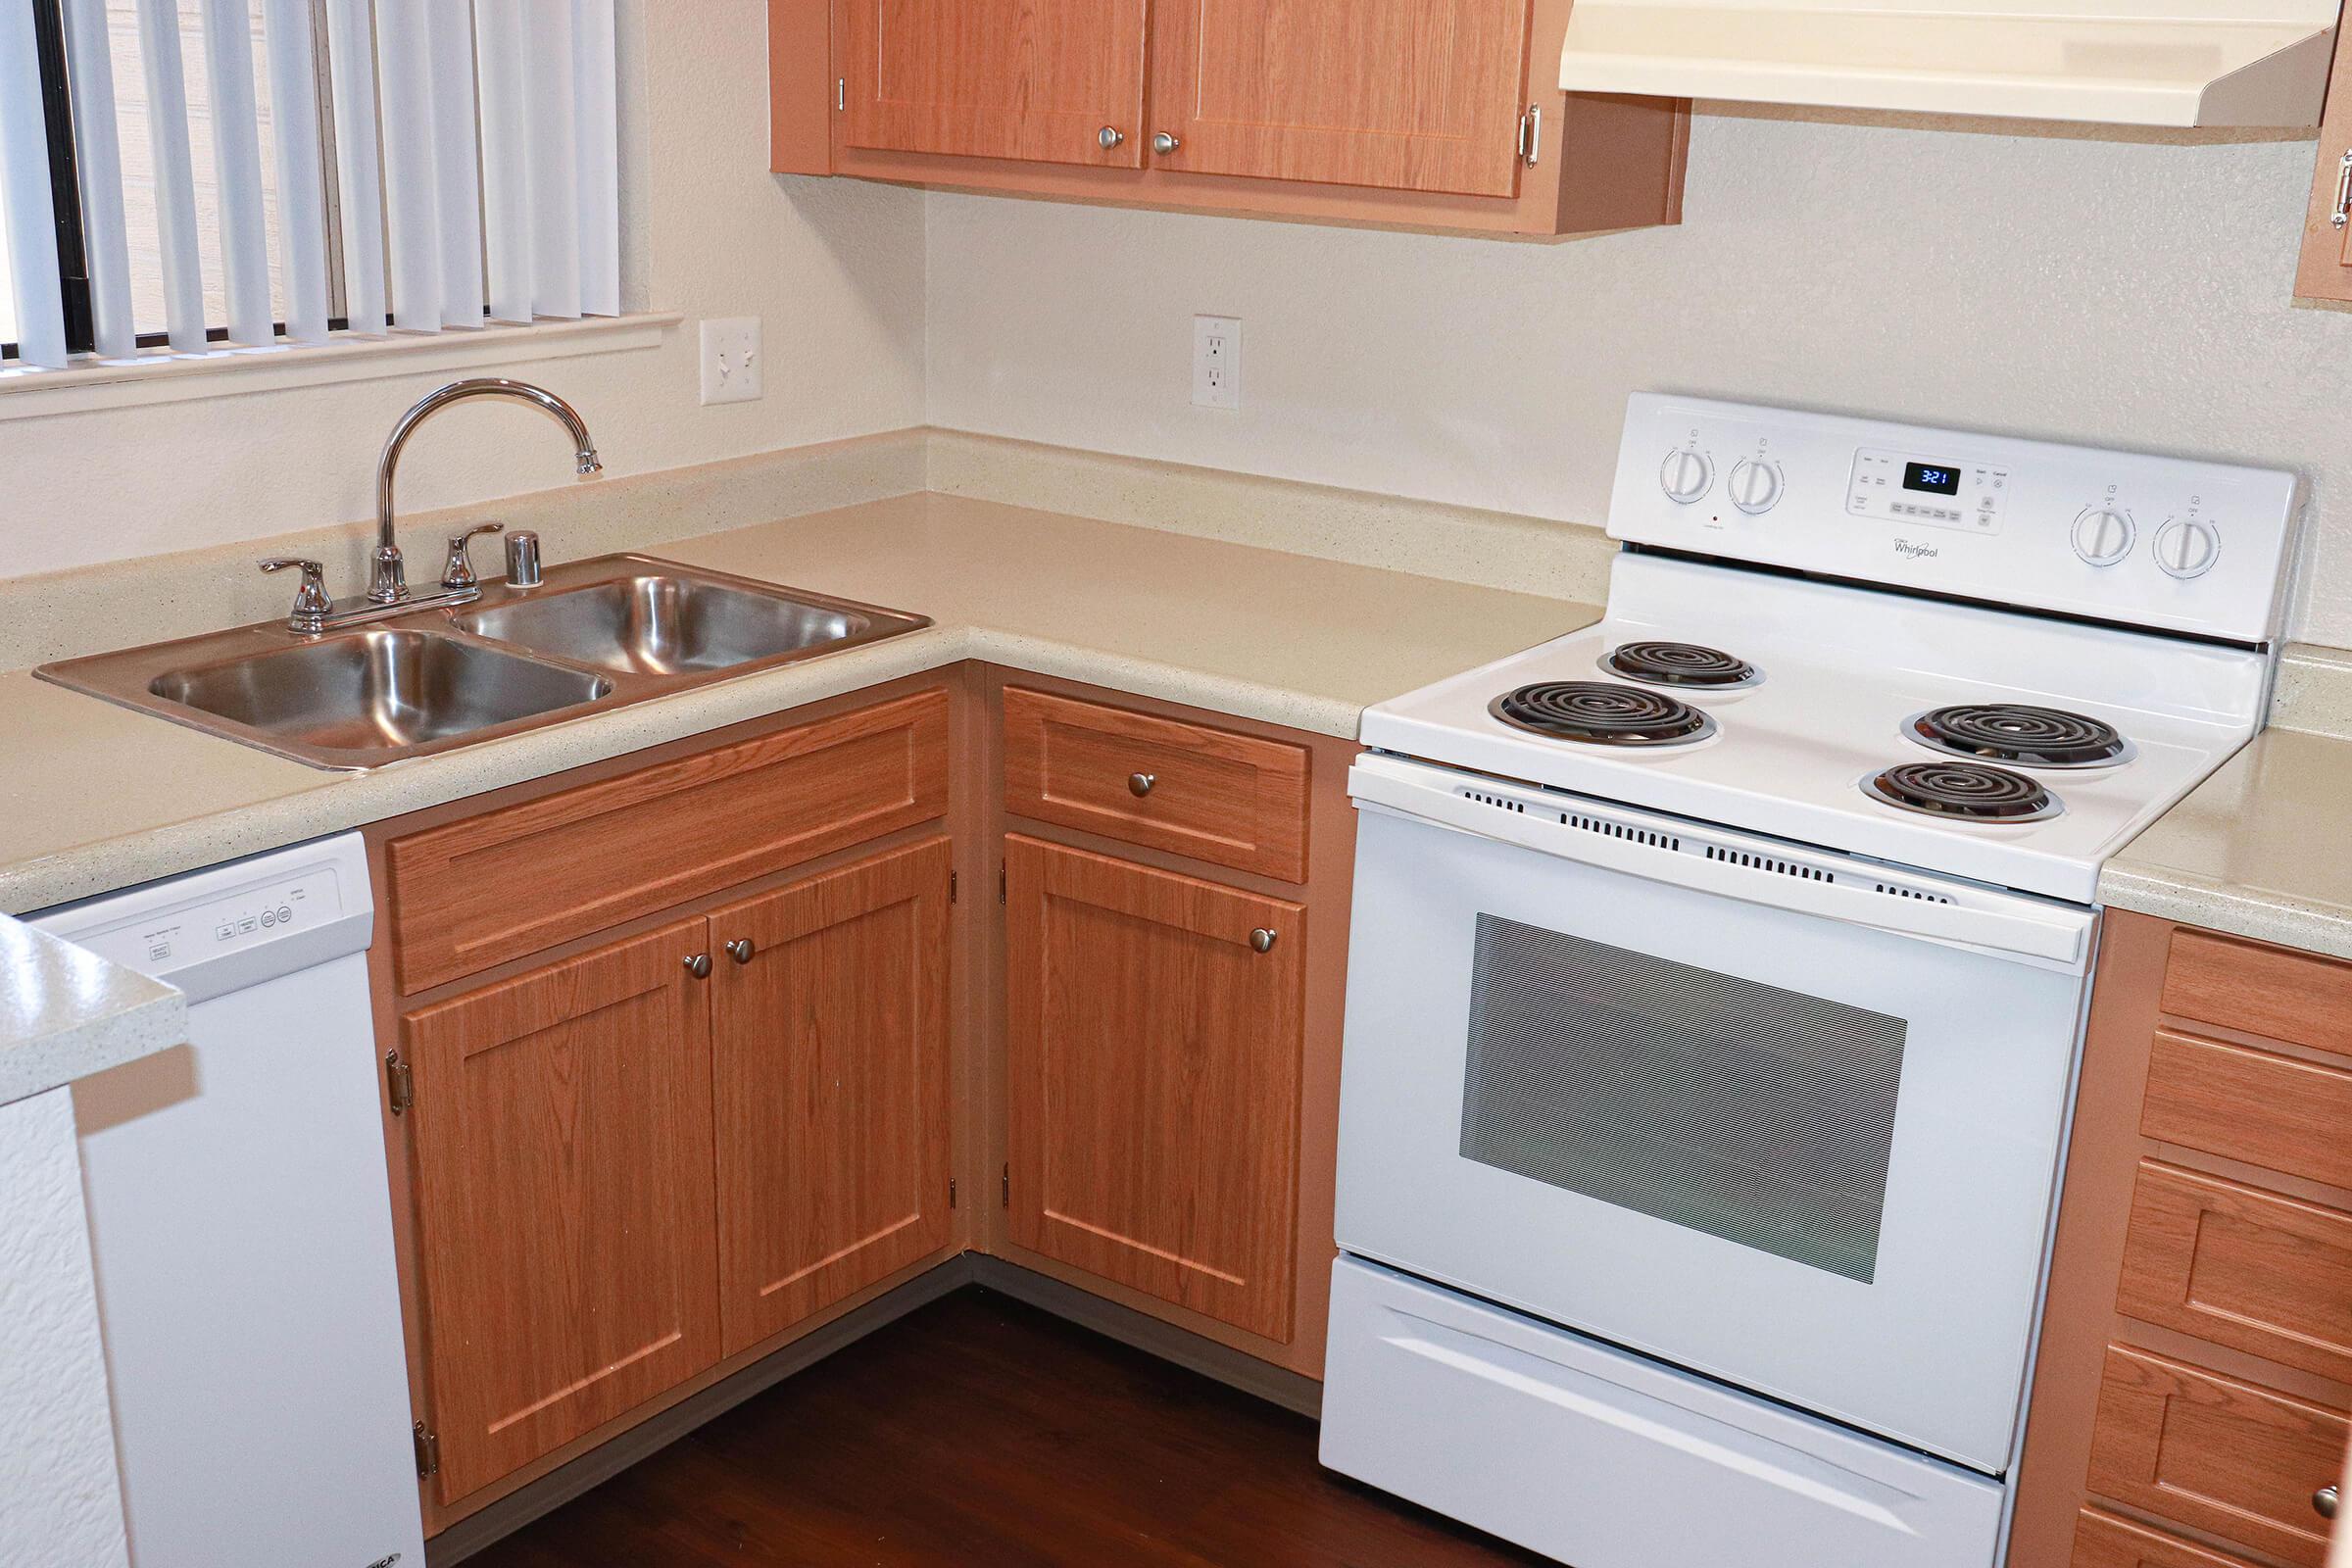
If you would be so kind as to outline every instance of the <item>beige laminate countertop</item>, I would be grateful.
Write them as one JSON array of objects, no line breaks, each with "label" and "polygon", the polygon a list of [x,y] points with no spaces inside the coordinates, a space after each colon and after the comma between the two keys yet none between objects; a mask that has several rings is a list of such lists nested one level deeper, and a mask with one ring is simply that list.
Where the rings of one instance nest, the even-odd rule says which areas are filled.
[{"label": "beige laminate countertop", "polygon": [[392,816],[972,658],[1320,733],[1353,737],[1363,707],[1590,624],[1597,607],[951,496],[916,494],[665,544],[663,558],[930,615],[935,626],[901,638],[363,774],[324,772],[38,681],[27,671],[0,673],[0,911],[32,910]]},{"label": "beige laminate countertop", "polygon": [[2352,740],[2295,730],[2272,728],[2260,736],[2109,862],[2100,881],[2100,900],[2108,906],[2343,958],[2352,958]]},{"label": "beige laminate countertop", "polygon": [[186,1004],[181,992],[8,916],[0,914],[0,1105],[14,1102],[185,1041]]}]

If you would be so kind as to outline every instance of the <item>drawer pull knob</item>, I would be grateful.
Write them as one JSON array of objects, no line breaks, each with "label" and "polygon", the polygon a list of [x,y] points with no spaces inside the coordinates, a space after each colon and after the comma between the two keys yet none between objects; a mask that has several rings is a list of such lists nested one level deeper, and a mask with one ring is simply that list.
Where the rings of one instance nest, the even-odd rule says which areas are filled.
[{"label": "drawer pull knob", "polygon": [[756,949],[752,940],[745,938],[730,940],[724,944],[725,951],[730,958],[740,965],[749,963],[754,956]]},{"label": "drawer pull knob", "polygon": [[1099,146],[1107,151],[1113,150],[1122,145],[1126,138],[1125,133],[1117,127],[1107,124],[1101,127],[1097,137]]},{"label": "drawer pull knob", "polygon": [[1151,793],[1156,782],[1155,774],[1141,772],[1131,773],[1127,782],[1131,793],[1138,798],[1146,797]]},{"label": "drawer pull knob", "polygon": [[711,959],[709,954],[696,954],[685,958],[684,965],[691,976],[699,980],[708,978],[711,971]]},{"label": "drawer pull knob", "polygon": [[2339,1488],[2334,1484],[2322,1489],[2315,1494],[2312,1500],[2315,1511],[2323,1518],[2331,1520],[2337,1517],[2339,1501]]},{"label": "drawer pull knob", "polygon": [[1275,943],[1277,934],[1273,930],[1265,928],[1257,928],[1250,931],[1250,944],[1254,952],[1261,954],[1268,953]]}]

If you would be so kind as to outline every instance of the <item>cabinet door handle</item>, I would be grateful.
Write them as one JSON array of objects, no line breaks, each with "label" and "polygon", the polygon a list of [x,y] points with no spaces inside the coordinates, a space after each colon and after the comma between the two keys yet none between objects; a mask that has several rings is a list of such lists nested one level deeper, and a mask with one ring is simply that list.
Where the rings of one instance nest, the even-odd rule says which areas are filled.
[{"label": "cabinet door handle", "polygon": [[2331,1520],[2337,1517],[2339,1506],[2339,1486],[2330,1485],[2316,1492],[2312,1500],[2315,1511],[2323,1518]]},{"label": "cabinet door handle", "polygon": [[1105,124],[1098,132],[1098,144],[1105,151],[1113,150],[1122,145],[1126,138],[1125,133],[1117,127]]},{"label": "cabinet door handle", "polygon": [[754,956],[756,949],[752,939],[744,938],[727,941],[723,946],[729,957],[739,964],[748,964]]},{"label": "cabinet door handle", "polygon": [[1264,954],[1270,951],[1276,942],[1277,933],[1267,928],[1257,928],[1250,931],[1250,944],[1253,951],[1259,954]]},{"label": "cabinet door handle", "polygon": [[684,965],[691,976],[699,980],[708,978],[711,971],[711,961],[710,954],[695,954],[684,958]]},{"label": "cabinet door handle", "polygon": [[1172,133],[1163,131],[1155,134],[1152,143],[1154,152],[1162,157],[1174,154],[1181,145],[1180,138]]},{"label": "cabinet door handle", "polygon": [[1128,784],[1131,794],[1140,799],[1149,796],[1157,781],[1154,774],[1143,772],[1136,772],[1129,775]]}]

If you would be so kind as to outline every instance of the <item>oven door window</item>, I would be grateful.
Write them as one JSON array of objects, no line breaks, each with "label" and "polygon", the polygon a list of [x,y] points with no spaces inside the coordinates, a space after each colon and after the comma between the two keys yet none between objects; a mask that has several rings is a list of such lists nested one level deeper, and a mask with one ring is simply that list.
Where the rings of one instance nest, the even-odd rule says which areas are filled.
[{"label": "oven door window", "polygon": [[1483,913],[1476,934],[1460,1145],[1462,1157],[1867,1284],[1875,1278],[1907,1025],[1896,1017]]}]

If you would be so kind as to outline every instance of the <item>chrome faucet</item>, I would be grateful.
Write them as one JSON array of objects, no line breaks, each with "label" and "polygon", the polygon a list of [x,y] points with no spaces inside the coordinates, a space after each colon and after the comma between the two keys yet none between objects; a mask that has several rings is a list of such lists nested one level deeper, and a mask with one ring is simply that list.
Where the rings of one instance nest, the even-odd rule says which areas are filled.
[{"label": "chrome faucet", "polygon": [[426,419],[450,404],[480,397],[506,397],[537,406],[564,424],[575,445],[576,474],[586,476],[601,472],[602,464],[586,425],[569,402],[538,385],[503,378],[487,377],[464,380],[442,387],[418,402],[397,422],[380,456],[376,477],[378,536],[368,599],[379,607],[400,604],[410,599],[402,554],[395,535],[395,490],[398,463],[408,440]]},{"label": "chrome faucet", "polygon": [[[466,550],[474,535],[503,531],[503,523],[475,524],[451,538],[439,590],[418,598],[406,584],[404,559],[395,534],[395,486],[399,459],[410,437],[426,418],[450,404],[477,397],[507,397],[536,406],[564,423],[575,446],[576,471],[581,477],[601,472],[602,465],[584,421],[568,402],[538,385],[503,378],[475,378],[445,385],[418,402],[398,420],[380,456],[376,478],[378,528],[370,587],[365,599],[346,601],[341,608],[324,591],[318,563],[278,557],[261,564],[266,572],[300,567],[304,578],[288,627],[297,634],[309,636],[392,615],[473,603],[482,592]],[[537,583],[536,534],[531,534],[528,555],[532,587]]]}]

